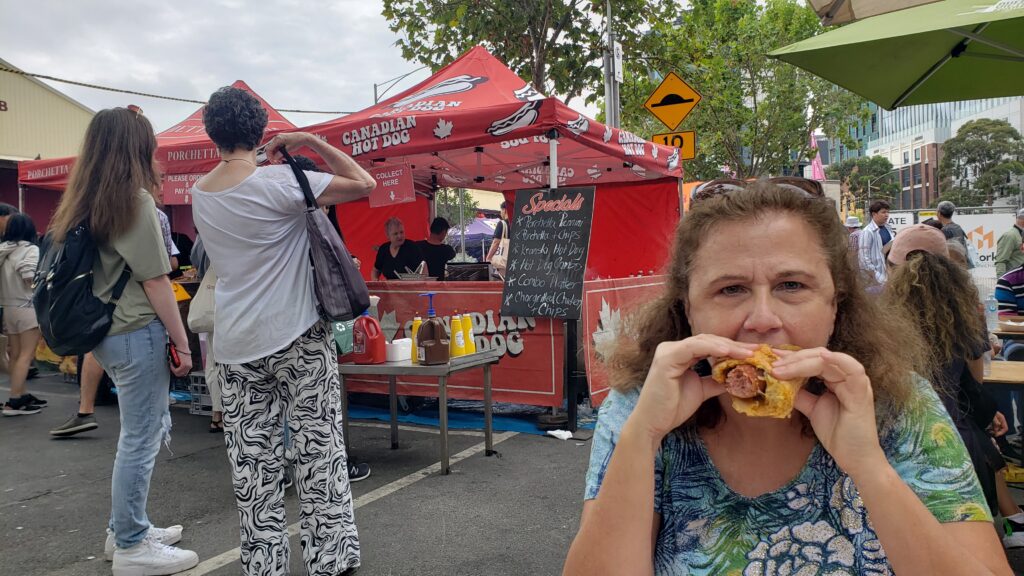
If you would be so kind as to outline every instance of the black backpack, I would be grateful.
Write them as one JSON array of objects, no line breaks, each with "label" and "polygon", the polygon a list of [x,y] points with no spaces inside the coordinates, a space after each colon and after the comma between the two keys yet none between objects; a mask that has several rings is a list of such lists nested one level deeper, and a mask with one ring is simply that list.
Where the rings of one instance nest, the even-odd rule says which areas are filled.
[{"label": "black backpack", "polygon": [[127,265],[114,287],[110,302],[106,303],[93,295],[93,269],[98,256],[98,249],[88,228],[83,223],[70,230],[63,243],[54,241],[51,234],[46,235],[40,248],[40,262],[33,282],[33,302],[42,336],[53,352],[59,356],[79,355],[92,351],[106,336],[111,328],[113,313],[132,272]]}]

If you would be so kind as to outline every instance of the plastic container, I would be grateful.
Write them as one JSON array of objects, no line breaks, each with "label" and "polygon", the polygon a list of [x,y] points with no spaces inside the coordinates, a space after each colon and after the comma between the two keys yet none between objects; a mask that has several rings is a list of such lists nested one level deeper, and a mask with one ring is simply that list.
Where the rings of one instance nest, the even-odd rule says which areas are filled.
[{"label": "plastic container", "polygon": [[989,332],[997,331],[999,327],[998,310],[998,302],[994,295],[990,293],[984,302],[986,325]]},{"label": "plastic container", "polygon": [[423,321],[418,330],[416,342],[418,358],[418,363],[424,365],[432,365],[445,364],[449,362],[449,349],[450,343],[445,325],[436,315],[432,299],[435,293],[425,293],[420,295],[428,297],[428,318]]},{"label": "plastic container", "polygon": [[476,353],[475,341],[471,314],[467,313],[462,316],[462,322],[465,344],[465,354],[471,354]]},{"label": "plastic container", "polygon": [[412,345],[411,364],[418,364],[418,357],[416,339],[417,333],[422,323],[422,319],[417,312],[414,317],[410,331],[411,335]]},{"label": "plastic container", "polygon": [[387,358],[386,351],[386,343],[379,322],[371,316],[368,310],[355,320],[353,328],[353,361],[357,364],[380,364],[385,362]]},{"label": "plastic container", "polygon": [[465,335],[462,323],[461,318],[456,311],[452,316],[450,320],[450,358],[462,356],[466,355],[465,340]]},{"label": "plastic container", "polygon": [[389,343],[386,343],[386,358],[387,362],[397,362],[411,359],[412,342],[408,337],[401,339],[396,339]]}]

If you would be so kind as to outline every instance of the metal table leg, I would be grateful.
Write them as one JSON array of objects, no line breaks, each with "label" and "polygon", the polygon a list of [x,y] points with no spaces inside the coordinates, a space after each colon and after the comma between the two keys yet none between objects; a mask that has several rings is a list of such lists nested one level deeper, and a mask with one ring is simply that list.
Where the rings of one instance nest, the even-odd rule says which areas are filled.
[{"label": "metal table leg", "polygon": [[449,463],[448,442],[448,424],[447,401],[447,376],[441,376],[438,381],[439,385],[439,405],[440,429],[441,474],[446,475],[450,473]]},{"label": "metal table leg", "polygon": [[396,376],[389,376],[389,393],[390,413],[391,449],[398,449],[398,435],[397,406],[398,402],[397,397],[397,389]]},{"label": "metal table leg", "polygon": [[493,446],[492,399],[492,389],[491,364],[485,364],[483,368],[484,372],[484,405],[485,427],[485,455],[490,456],[494,454]]},{"label": "metal table leg", "polygon": [[348,401],[345,383],[345,377],[339,374],[342,413],[343,425],[343,439],[347,453],[351,455],[352,444],[349,429],[349,416]]}]

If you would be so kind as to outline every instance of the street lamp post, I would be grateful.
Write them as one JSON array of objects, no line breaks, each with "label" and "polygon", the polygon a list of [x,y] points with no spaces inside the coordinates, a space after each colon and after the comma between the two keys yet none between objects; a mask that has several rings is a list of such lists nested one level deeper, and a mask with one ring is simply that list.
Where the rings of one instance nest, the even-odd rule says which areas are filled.
[{"label": "street lamp post", "polygon": [[866,215],[868,211],[869,202],[871,197],[871,187],[874,183],[883,178],[893,173],[901,170],[901,168],[895,168],[875,178],[869,180],[867,184],[867,193],[865,197],[864,206],[864,214]]}]

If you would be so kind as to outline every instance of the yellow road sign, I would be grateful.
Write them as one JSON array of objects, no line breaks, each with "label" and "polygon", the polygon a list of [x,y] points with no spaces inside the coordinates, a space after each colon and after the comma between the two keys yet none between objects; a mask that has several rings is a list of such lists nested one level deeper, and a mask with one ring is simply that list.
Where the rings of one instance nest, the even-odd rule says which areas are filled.
[{"label": "yellow road sign", "polygon": [[682,132],[675,132],[656,134],[650,139],[657,144],[674,147],[680,149],[680,160],[690,160],[695,158],[696,146],[696,135],[695,131],[686,131]]},{"label": "yellow road sign", "polygon": [[683,120],[701,100],[701,95],[678,76],[674,73],[670,72],[645,102],[643,106],[671,130],[675,130]]}]

